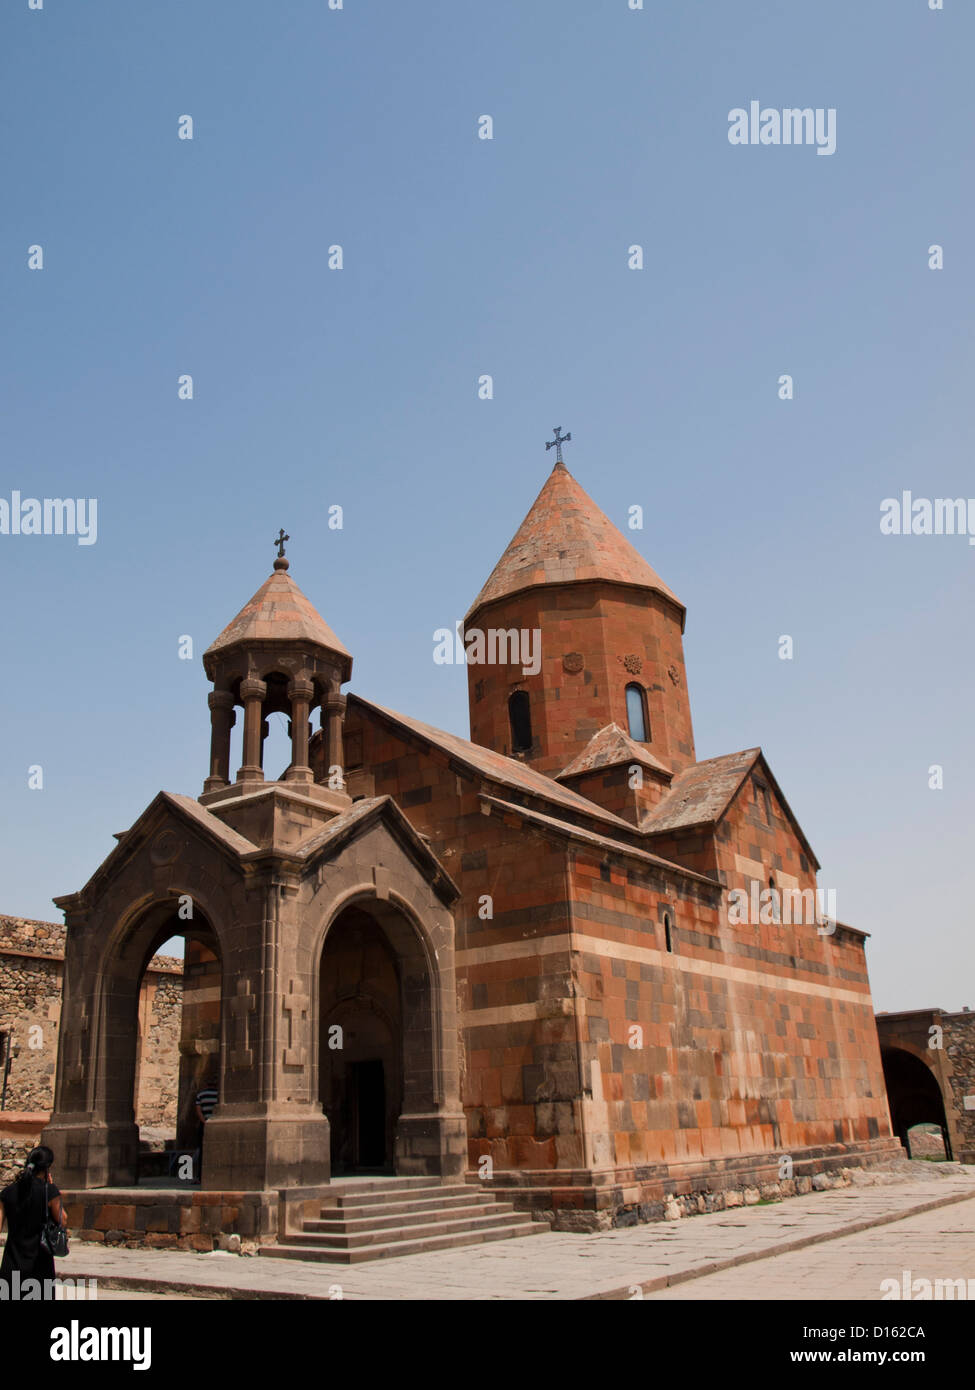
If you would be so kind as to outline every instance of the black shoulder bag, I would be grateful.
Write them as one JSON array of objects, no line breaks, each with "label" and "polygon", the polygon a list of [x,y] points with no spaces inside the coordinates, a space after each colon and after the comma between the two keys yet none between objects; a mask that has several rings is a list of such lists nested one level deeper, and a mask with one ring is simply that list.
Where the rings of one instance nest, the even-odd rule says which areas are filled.
[{"label": "black shoulder bag", "polygon": [[55,1221],[50,1215],[49,1208],[46,1208],[46,1217],[41,1231],[40,1240],[41,1248],[49,1253],[52,1257],[61,1258],[69,1255],[69,1245],[67,1231],[63,1222],[63,1208],[61,1222]]}]

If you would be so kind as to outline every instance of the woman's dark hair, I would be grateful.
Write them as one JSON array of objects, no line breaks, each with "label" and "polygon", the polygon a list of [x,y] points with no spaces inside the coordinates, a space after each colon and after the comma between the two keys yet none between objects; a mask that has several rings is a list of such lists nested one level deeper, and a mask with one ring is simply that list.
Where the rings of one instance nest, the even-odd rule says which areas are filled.
[{"label": "woman's dark hair", "polygon": [[24,1211],[30,1199],[32,1182],[35,1177],[45,1177],[54,1161],[54,1153],[48,1146],[40,1145],[31,1150],[25,1167],[17,1182],[17,1199],[18,1211]]}]

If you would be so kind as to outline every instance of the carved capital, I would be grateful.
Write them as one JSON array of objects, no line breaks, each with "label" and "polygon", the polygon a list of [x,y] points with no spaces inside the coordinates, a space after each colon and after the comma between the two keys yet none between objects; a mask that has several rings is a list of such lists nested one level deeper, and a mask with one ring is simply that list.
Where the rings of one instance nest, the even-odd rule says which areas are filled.
[{"label": "carved capital", "polygon": [[266,697],[267,689],[266,682],[258,679],[246,678],[241,681],[240,690],[241,698],[245,700],[260,698],[262,700]]},{"label": "carved capital", "polygon": [[216,710],[232,710],[236,702],[231,692],[223,690],[213,690],[208,695],[208,704],[211,711]]}]

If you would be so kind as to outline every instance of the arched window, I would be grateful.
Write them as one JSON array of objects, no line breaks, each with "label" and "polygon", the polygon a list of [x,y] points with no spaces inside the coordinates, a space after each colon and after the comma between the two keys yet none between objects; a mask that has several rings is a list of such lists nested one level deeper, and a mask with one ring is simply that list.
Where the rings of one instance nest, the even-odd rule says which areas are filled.
[{"label": "arched window", "polygon": [[665,939],[666,951],[673,952],[671,921],[670,915],[665,912],[663,920]]},{"label": "arched window", "polygon": [[527,691],[521,690],[513,693],[509,698],[508,705],[512,747],[514,753],[530,751],[532,745],[532,731],[529,695]]},{"label": "arched window", "polygon": [[636,742],[645,742],[650,741],[650,737],[647,716],[645,692],[641,686],[634,683],[626,686],[626,703],[629,737]]}]

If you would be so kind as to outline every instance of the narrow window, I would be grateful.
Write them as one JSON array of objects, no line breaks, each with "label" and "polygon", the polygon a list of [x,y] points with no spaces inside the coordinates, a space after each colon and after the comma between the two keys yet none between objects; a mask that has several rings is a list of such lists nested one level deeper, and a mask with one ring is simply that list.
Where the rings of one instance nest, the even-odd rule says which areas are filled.
[{"label": "narrow window", "polygon": [[644,742],[649,741],[648,724],[646,713],[645,693],[641,686],[635,684],[631,684],[626,687],[626,703],[629,735],[631,739],[637,742]]},{"label": "narrow window", "polygon": [[664,927],[666,951],[673,952],[671,922],[670,915],[665,913],[663,921]]},{"label": "narrow window", "polygon": [[532,733],[530,703],[528,691],[516,691],[510,696],[508,704],[512,746],[512,752],[528,752],[532,746]]},{"label": "narrow window", "polygon": [[780,923],[780,918],[779,905],[774,876],[770,876],[768,883],[771,896],[770,900],[772,919],[774,923]]}]

